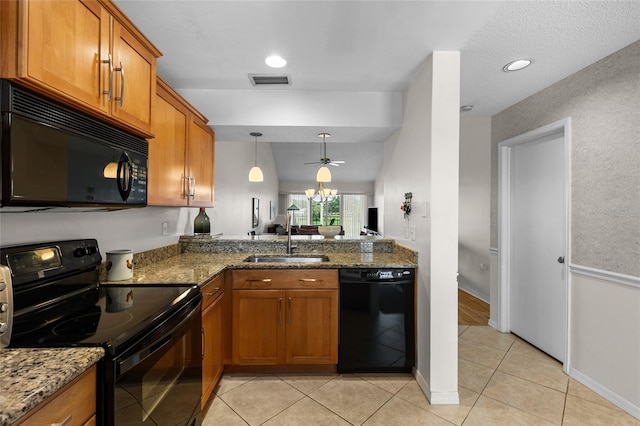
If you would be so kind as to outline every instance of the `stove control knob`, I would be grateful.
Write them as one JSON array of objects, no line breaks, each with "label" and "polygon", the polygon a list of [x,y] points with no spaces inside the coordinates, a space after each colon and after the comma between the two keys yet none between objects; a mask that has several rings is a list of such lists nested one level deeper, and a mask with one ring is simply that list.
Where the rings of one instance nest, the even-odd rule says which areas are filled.
[{"label": "stove control knob", "polygon": [[3,313],[8,311],[9,305],[6,303],[1,303],[0,306],[0,312]]},{"label": "stove control knob", "polygon": [[89,255],[97,253],[98,250],[96,246],[88,246],[86,250]]},{"label": "stove control knob", "polygon": [[74,252],[73,252],[75,257],[82,257],[88,254],[87,249],[83,247],[79,247],[74,250]]},{"label": "stove control knob", "polygon": [[3,333],[8,330],[8,324],[6,323],[0,323],[0,333]]}]

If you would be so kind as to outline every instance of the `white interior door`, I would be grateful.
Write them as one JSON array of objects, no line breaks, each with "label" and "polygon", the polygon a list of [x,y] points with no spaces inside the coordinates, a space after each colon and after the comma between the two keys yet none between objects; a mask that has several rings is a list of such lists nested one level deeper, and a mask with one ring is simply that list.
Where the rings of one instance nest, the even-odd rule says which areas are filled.
[{"label": "white interior door", "polygon": [[562,362],[565,354],[566,317],[565,238],[565,153],[563,132],[512,146],[510,150],[509,215],[510,281],[509,285],[510,327],[511,331]]}]

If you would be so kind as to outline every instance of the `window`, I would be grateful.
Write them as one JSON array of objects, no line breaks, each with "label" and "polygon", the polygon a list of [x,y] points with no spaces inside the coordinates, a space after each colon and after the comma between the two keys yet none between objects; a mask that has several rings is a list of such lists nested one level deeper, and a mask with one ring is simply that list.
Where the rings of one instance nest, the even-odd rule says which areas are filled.
[{"label": "window", "polygon": [[287,208],[293,204],[300,209],[293,212],[292,225],[303,225],[308,224],[308,210],[309,202],[305,194],[288,194],[287,199]]},{"label": "window", "polygon": [[345,231],[345,236],[358,236],[365,222],[365,214],[367,210],[367,196],[360,194],[345,194],[341,196],[342,199],[341,214],[343,230]]}]

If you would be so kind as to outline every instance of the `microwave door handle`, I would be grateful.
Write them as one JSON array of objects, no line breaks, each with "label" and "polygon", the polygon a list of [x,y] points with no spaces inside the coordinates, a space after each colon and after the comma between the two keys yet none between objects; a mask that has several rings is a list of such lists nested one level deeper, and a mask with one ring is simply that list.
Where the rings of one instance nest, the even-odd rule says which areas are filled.
[{"label": "microwave door handle", "polygon": [[126,152],[123,152],[121,157],[118,163],[117,176],[117,184],[118,190],[123,201],[127,201],[131,192],[132,186],[133,174],[133,170],[131,162],[129,157]]}]

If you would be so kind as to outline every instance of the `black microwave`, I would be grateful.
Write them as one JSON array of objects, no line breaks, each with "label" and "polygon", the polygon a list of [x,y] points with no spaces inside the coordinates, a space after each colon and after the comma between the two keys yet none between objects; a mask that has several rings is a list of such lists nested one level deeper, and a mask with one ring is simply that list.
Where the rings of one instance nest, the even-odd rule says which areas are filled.
[{"label": "black microwave", "polygon": [[0,100],[2,129],[0,134],[1,184],[1,195],[0,206],[49,206],[122,208],[147,206],[147,192],[148,142],[144,139],[128,133],[34,93],[6,80],[0,80]]}]

